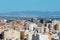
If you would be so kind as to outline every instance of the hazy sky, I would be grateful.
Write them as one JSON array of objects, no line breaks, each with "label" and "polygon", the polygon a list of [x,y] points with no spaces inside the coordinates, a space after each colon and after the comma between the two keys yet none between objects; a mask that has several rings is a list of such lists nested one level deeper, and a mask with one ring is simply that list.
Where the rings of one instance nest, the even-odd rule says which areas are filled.
[{"label": "hazy sky", "polygon": [[60,11],[60,0],[0,0],[0,13],[5,12],[20,11]]}]

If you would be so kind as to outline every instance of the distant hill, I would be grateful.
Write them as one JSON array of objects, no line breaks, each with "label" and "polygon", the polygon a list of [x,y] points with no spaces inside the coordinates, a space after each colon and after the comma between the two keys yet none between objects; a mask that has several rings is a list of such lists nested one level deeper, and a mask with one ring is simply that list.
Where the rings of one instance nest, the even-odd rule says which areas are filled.
[{"label": "distant hill", "polygon": [[5,15],[16,16],[60,16],[60,11],[52,12],[48,12],[50,11],[46,12],[36,11],[16,11],[14,12],[4,13],[0,13],[0,15]]}]

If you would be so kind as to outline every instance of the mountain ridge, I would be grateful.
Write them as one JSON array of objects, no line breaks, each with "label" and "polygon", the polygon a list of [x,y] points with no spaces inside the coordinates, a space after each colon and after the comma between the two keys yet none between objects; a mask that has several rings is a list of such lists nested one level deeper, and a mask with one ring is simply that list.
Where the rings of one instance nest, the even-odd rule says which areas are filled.
[{"label": "mountain ridge", "polygon": [[8,15],[15,16],[13,15],[18,16],[20,16],[18,15],[23,16],[60,16],[60,11],[51,12],[47,11],[48,12],[36,11],[16,11],[14,12],[3,13],[0,13],[0,15]]}]

